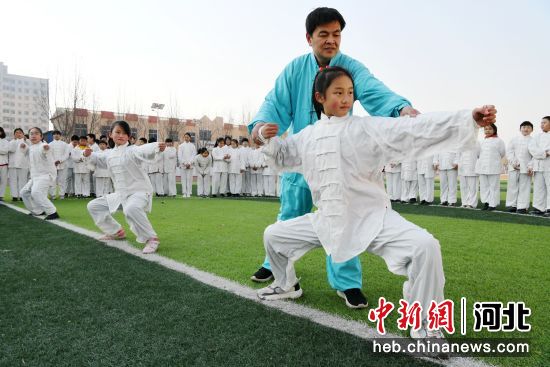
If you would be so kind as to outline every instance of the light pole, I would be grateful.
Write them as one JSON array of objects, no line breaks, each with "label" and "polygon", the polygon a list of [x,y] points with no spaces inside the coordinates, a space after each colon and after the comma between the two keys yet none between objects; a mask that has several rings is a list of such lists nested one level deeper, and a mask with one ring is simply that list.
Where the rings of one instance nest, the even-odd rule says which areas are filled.
[{"label": "light pole", "polygon": [[159,126],[160,128],[160,122],[159,111],[163,109],[165,106],[165,104],[157,103],[152,103],[151,108],[152,111],[156,111],[157,117],[157,141],[159,141],[160,137]]}]

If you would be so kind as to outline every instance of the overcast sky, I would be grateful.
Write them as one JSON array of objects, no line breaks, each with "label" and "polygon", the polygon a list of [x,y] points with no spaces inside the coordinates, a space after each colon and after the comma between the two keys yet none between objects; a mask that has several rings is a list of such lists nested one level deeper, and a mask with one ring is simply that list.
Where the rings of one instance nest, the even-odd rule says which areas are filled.
[{"label": "overcast sky", "polygon": [[[490,103],[498,105],[500,134],[506,141],[518,133],[519,125],[523,120],[532,120],[538,132],[541,117],[550,113],[550,1],[397,1],[275,1],[113,1],[27,1],[0,0],[0,60],[6,64],[10,73],[50,78],[50,105],[62,106],[66,103],[67,89],[77,72],[86,85],[88,109],[95,95],[97,110],[123,109],[149,115],[151,102],[166,103],[165,115],[177,113],[179,117],[193,118],[221,116],[241,122],[243,113],[255,113],[286,63],[310,50],[305,39],[304,21],[309,11],[319,6],[337,7],[348,23],[342,35],[341,51],[363,62],[371,72],[396,92],[406,97],[421,111],[454,110]],[[355,114],[364,115],[362,108],[355,107]]]}]

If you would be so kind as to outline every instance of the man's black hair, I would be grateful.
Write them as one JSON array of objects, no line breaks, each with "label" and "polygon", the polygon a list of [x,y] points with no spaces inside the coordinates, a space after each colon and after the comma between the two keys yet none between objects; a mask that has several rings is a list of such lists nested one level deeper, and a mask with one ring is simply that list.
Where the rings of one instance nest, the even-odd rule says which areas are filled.
[{"label": "man's black hair", "polygon": [[311,36],[314,32],[316,28],[322,25],[330,23],[337,20],[340,24],[342,31],[345,27],[346,23],[342,15],[337,10],[333,8],[323,7],[319,7],[314,10],[307,16],[305,26],[306,24],[306,32]]}]

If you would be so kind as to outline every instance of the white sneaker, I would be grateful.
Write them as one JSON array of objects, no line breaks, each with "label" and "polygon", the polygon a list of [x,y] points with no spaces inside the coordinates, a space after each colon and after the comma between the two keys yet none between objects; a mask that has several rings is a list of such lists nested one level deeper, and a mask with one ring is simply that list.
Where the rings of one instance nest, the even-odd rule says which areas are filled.
[{"label": "white sneaker", "polygon": [[[432,344],[439,344],[441,349],[441,346],[448,343],[443,333],[440,329],[434,330],[428,330],[427,327],[426,322],[424,322],[422,328],[416,331],[411,329],[410,334],[411,338],[419,340],[423,343],[428,341]],[[426,352],[425,356],[432,358],[443,359],[449,359],[450,357],[449,353],[441,350],[438,352]]]},{"label": "white sneaker", "polygon": [[144,247],[142,251],[144,254],[148,254],[155,253],[157,250],[160,243],[158,239],[159,238],[152,238],[148,240],[145,247]]},{"label": "white sneaker", "polygon": [[303,291],[300,287],[299,283],[298,283],[288,291],[284,291],[281,287],[271,285],[267,287],[258,290],[257,293],[258,297],[263,300],[269,300],[292,299],[296,299],[302,296]]}]

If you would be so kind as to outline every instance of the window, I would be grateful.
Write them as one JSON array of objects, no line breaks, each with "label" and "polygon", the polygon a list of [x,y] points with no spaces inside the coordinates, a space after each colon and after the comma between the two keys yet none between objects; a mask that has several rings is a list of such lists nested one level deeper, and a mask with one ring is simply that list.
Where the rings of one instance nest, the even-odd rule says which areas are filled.
[{"label": "window", "polygon": [[108,137],[110,132],[110,128],[112,127],[109,126],[101,126],[100,133],[100,135],[104,135]]},{"label": "window", "polygon": [[172,139],[174,142],[178,142],[179,140],[179,135],[177,131],[170,131],[169,134],[168,138]]},{"label": "window", "polygon": [[85,124],[75,124],[74,130],[74,134],[80,136],[85,136],[87,133],[87,125]]},{"label": "window", "polygon": [[148,140],[154,139],[158,141],[157,132],[159,131],[155,129],[149,129],[149,133]]},{"label": "window", "polygon": [[[199,133],[199,139],[202,141],[210,141],[211,139],[212,132],[209,130],[200,130]],[[194,137],[194,132],[193,134],[193,139]]]}]

